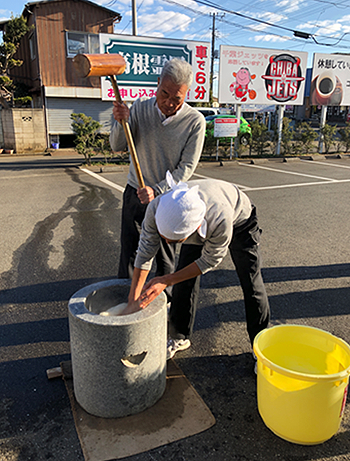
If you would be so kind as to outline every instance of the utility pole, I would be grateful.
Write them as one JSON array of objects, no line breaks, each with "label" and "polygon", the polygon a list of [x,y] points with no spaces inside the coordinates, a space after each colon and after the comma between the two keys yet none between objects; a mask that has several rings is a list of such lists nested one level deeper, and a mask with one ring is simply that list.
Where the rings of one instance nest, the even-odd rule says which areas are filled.
[{"label": "utility pole", "polygon": [[[216,32],[215,25],[215,19],[217,15],[218,17],[218,13],[214,13],[212,14],[213,18],[212,32],[211,51],[211,60],[210,81],[210,93],[209,98],[211,106],[213,103],[213,90],[214,70],[215,49],[215,30]],[[222,14],[219,16],[222,18],[226,15]]]},{"label": "utility pole", "polygon": [[132,29],[133,31],[132,33],[135,37],[137,34],[137,15],[136,4],[136,0],[132,0]]},{"label": "utility pole", "polygon": [[212,31],[211,50],[211,61],[210,80],[210,91],[209,98],[210,104],[212,107],[213,101],[213,82],[214,64],[215,44],[215,19],[216,13],[212,13],[213,19]]}]

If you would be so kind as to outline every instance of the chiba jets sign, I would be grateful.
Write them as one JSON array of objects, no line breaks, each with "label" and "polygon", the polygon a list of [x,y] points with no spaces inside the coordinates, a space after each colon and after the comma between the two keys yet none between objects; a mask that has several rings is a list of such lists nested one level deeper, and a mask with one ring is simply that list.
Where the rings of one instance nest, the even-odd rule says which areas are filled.
[{"label": "chiba jets sign", "polygon": [[301,85],[305,78],[302,74],[299,57],[295,57],[289,54],[284,53],[278,55],[270,56],[268,65],[265,74],[260,77],[265,80],[266,97],[271,101],[274,101],[278,103],[290,103],[297,99]]},{"label": "chiba jets sign", "polygon": [[219,103],[240,104],[278,104],[299,105],[303,104],[307,59],[307,53],[303,52],[287,51],[227,46],[220,46],[219,96]]}]

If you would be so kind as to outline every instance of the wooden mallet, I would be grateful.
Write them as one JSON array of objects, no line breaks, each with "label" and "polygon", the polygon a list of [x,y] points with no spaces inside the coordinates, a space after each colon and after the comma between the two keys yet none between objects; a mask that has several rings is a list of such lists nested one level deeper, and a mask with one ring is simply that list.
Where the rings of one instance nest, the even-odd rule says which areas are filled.
[{"label": "wooden mallet", "polygon": [[[73,65],[78,75],[83,78],[93,76],[100,76],[98,77],[108,76],[111,80],[115,96],[117,102],[121,103],[123,102],[121,98],[115,75],[121,75],[125,70],[126,64],[124,58],[117,53],[111,54],[77,54],[73,59]],[[130,127],[127,121],[123,120],[121,122],[123,127],[129,148],[140,188],[146,187],[145,186],[137,155],[131,132]]]}]

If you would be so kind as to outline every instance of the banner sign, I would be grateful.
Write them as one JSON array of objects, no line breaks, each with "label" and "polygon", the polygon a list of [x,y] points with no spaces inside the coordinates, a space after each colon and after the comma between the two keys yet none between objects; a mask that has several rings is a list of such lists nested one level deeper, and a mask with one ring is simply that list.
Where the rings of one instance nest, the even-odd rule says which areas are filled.
[{"label": "banner sign", "polygon": [[287,51],[220,45],[219,91],[219,103],[234,104],[277,104],[302,105],[304,101],[304,91],[307,61],[307,52]]},{"label": "banner sign", "polygon": [[214,137],[236,137],[238,132],[238,122],[237,118],[216,118],[214,121]]},{"label": "banner sign", "polygon": [[[181,40],[152,38],[136,36],[109,34],[100,34],[100,53],[118,53],[123,56],[126,62],[126,69],[124,73],[117,76],[118,85],[123,101],[130,102],[142,97],[150,97],[155,96],[157,89],[157,82],[165,62],[175,57],[187,61],[192,65],[194,78],[186,98],[187,102],[209,102],[210,64],[210,44],[206,42],[185,41]],[[114,100],[114,94],[112,86],[108,77],[101,77],[102,100]]]},{"label": "banner sign", "polygon": [[310,92],[310,105],[325,105],[336,106],[343,105],[347,106],[350,105],[350,55],[326,54],[314,53]]}]

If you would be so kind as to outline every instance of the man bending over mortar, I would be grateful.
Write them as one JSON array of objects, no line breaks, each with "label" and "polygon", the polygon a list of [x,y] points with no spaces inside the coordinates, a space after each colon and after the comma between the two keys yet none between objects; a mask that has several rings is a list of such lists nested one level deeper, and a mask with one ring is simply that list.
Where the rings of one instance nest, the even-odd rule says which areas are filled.
[{"label": "man bending over mortar", "polygon": [[[252,344],[256,335],[268,325],[270,314],[269,304],[261,273],[259,245],[261,231],[258,225],[256,209],[248,197],[234,185],[227,182],[211,179],[192,180],[187,183],[176,183],[169,171],[166,177],[171,190],[157,197],[149,204],[143,223],[127,307],[122,314],[129,314],[147,306],[151,302],[168,286],[173,286],[173,293],[169,316],[169,335],[167,359],[172,358],[177,351],[187,349],[191,345],[190,340],[193,328],[198,299],[201,275],[218,266],[229,250],[243,289],[248,333]],[[169,243],[182,243],[176,272],[153,278],[144,286],[154,258],[159,248],[161,236]]]}]

